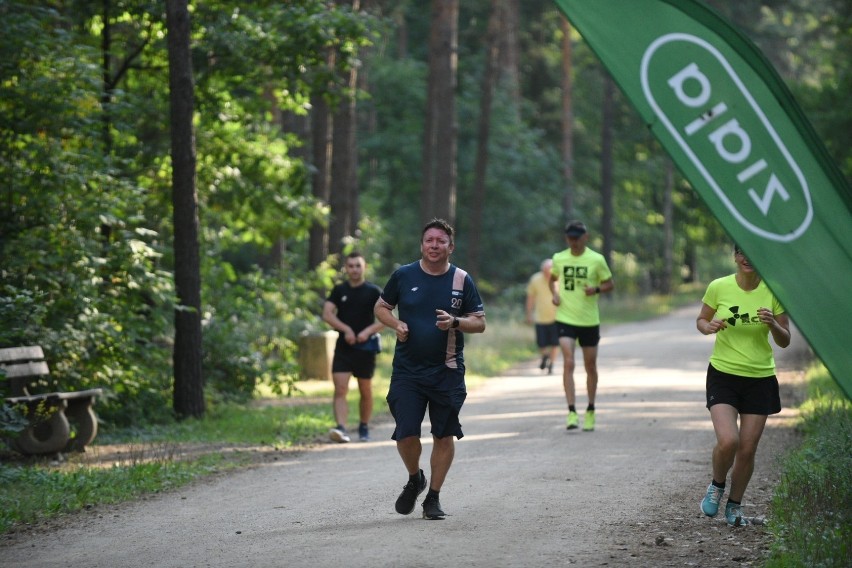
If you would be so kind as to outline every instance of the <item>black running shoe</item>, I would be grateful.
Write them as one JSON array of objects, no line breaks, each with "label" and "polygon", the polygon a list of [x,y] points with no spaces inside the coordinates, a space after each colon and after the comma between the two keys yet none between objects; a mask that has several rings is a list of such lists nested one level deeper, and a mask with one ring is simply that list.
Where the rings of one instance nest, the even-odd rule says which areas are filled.
[{"label": "black running shoe", "polygon": [[422,504],[423,510],[423,518],[429,520],[442,520],[445,518],[445,514],[441,508],[440,502],[437,497],[427,497]]},{"label": "black running shoe", "polygon": [[403,488],[403,490],[396,501],[395,508],[399,514],[407,515],[414,511],[418,495],[426,489],[427,481],[422,469],[419,472],[420,482],[410,480]]},{"label": "black running shoe", "polygon": [[547,355],[543,355],[539,367],[542,371],[543,370],[547,367],[549,357]]}]

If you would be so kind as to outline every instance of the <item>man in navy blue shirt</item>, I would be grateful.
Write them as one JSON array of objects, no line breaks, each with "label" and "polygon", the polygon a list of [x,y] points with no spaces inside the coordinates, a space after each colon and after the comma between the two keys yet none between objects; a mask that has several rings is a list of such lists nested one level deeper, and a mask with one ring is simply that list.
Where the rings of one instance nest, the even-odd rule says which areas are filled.
[{"label": "man in navy blue shirt", "polygon": [[423,517],[432,520],[443,519],[445,515],[439,501],[439,493],[454,458],[454,436],[460,440],[463,436],[458,415],[466,397],[464,377],[463,333],[483,333],[486,326],[483,304],[471,277],[462,269],[451,264],[449,258],[454,249],[454,230],[445,220],[434,219],[424,226],[421,236],[421,259],[396,270],[387,283],[375,307],[375,314],[379,321],[396,333],[397,341],[387,402],[397,425],[392,436],[409,475],[409,480],[396,502],[396,512],[408,515],[415,509],[417,497],[427,486],[426,478],[419,466],[422,449],[420,438],[422,422],[428,407],[433,438],[431,480],[423,506]]}]

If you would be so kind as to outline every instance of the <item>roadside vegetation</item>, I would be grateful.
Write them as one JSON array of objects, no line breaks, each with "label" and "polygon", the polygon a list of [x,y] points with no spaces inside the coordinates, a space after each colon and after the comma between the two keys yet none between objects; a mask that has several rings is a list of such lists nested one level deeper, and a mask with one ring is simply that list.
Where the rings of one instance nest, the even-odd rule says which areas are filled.
[{"label": "roadside vegetation", "polygon": [[801,408],[801,429],[804,434],[802,444],[787,457],[780,483],[773,498],[771,522],[769,526],[774,540],[766,567],[771,568],[798,567],[852,567],[852,403],[844,395],[822,365],[811,368],[808,375],[808,396]]}]

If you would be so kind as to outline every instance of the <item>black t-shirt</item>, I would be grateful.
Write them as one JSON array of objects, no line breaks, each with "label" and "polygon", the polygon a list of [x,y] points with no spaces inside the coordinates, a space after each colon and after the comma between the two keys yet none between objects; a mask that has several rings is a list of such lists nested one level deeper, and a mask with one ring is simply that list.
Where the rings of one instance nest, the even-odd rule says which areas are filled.
[{"label": "black t-shirt", "polygon": [[[357,334],[361,331],[375,322],[374,307],[381,293],[381,289],[376,285],[370,282],[365,282],[355,288],[347,281],[334,286],[327,299],[337,307],[337,317],[352,328],[353,332]],[[338,345],[346,345],[343,332],[339,332]]]}]

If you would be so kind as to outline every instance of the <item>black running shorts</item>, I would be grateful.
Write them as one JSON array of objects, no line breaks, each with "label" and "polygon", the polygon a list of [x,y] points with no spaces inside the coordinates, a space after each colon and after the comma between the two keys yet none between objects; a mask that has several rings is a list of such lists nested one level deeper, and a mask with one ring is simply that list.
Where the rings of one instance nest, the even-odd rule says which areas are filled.
[{"label": "black running shorts", "polygon": [[536,342],[538,347],[541,348],[556,346],[558,345],[559,332],[555,322],[550,324],[543,324],[535,323]]},{"label": "black running shorts", "polygon": [[463,372],[449,368],[434,376],[423,378],[406,378],[392,377],[387,398],[388,406],[397,424],[391,439],[398,440],[413,436],[421,437],[421,425],[428,407],[432,433],[437,439],[452,435],[461,440],[463,434],[459,420],[459,414],[467,394]]},{"label": "black running shorts", "polygon": [[558,333],[560,338],[565,337],[576,339],[581,347],[593,347],[598,345],[600,341],[600,326],[577,326],[561,322],[557,322]]},{"label": "black running shorts", "polygon": [[776,375],[760,378],[744,377],[722,372],[709,365],[707,370],[706,387],[706,405],[707,409],[716,404],[728,404],[737,409],[740,414],[770,415],[779,413],[781,409],[779,387]]},{"label": "black running shorts", "polygon": [[376,353],[347,347],[342,347],[338,346],[335,351],[332,363],[332,373],[348,372],[358,379],[371,379],[374,375],[376,364]]}]

